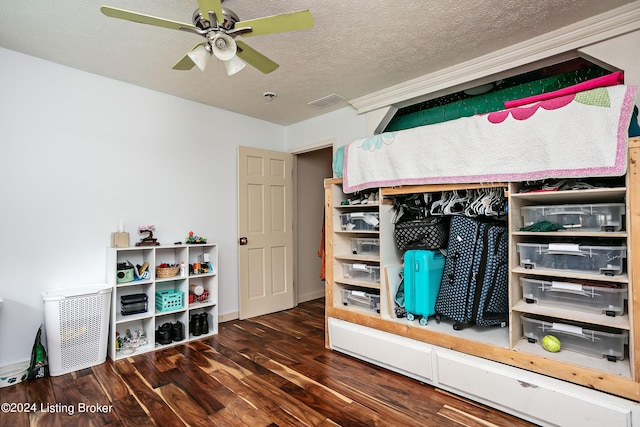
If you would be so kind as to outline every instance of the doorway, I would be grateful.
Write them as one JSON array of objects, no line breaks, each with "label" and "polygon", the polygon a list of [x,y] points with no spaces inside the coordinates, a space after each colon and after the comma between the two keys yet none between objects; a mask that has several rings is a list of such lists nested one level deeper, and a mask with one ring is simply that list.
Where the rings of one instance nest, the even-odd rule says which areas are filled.
[{"label": "doorway", "polygon": [[299,303],[322,297],[325,293],[325,282],[320,277],[321,259],[318,255],[322,234],[324,218],[324,179],[332,177],[333,147],[329,146],[300,153],[294,154],[294,222],[295,226],[294,239],[295,252],[294,256],[296,300]]}]

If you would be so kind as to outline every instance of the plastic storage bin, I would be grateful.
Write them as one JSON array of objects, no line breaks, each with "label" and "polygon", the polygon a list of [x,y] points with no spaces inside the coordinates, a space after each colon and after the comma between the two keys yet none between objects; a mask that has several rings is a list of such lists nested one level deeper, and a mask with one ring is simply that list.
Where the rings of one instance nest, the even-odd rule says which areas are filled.
[{"label": "plastic storage bin", "polygon": [[380,240],[377,238],[352,238],[351,241],[353,254],[364,255],[378,256],[380,253]]},{"label": "plastic storage bin", "polygon": [[155,296],[155,304],[156,310],[162,311],[162,312],[175,310],[183,308],[184,294],[182,291],[177,290],[173,289],[168,290],[156,291]]},{"label": "plastic storage bin", "polygon": [[523,218],[523,223],[525,227],[541,221],[548,221],[560,224],[571,230],[598,231],[618,231],[622,229],[623,219],[625,211],[625,203],[606,203],[604,204],[577,204],[542,206],[532,206],[522,207],[521,211]]},{"label": "plastic storage bin", "polygon": [[625,344],[628,344],[628,331],[620,331],[612,332],[600,331],[593,329],[589,329],[576,324],[554,323],[537,319],[521,316],[524,335],[529,342],[536,343],[540,343],[541,339],[546,335],[552,335],[559,339],[561,346],[561,351],[572,351],[599,358],[606,358],[611,361],[615,361],[624,359],[624,354]]},{"label": "plastic storage bin", "polygon": [[379,212],[352,212],[350,213],[345,213],[340,215],[341,221],[341,229],[344,231],[358,231],[377,230],[379,225]]},{"label": "plastic storage bin", "polygon": [[567,243],[551,243],[547,244],[529,243],[518,243],[517,248],[521,266],[530,269],[541,269],[568,270],[594,274],[616,275],[623,273],[623,260],[626,256],[626,246],[590,246]]},{"label": "plastic storage bin", "polygon": [[41,293],[44,303],[45,326],[47,341],[47,351],[50,375],[55,376],[64,374],[100,364],[106,360],[109,327],[111,286],[107,284],[97,284],[74,288],[46,290]]},{"label": "plastic storage bin", "polygon": [[380,267],[357,263],[344,263],[343,266],[343,270],[344,278],[348,279],[357,280],[365,282],[375,283],[379,282],[380,278]]},{"label": "plastic storage bin", "polygon": [[558,307],[612,316],[624,314],[624,302],[627,297],[627,287],[609,287],[591,286],[587,284],[520,278],[521,285],[523,289],[523,299],[528,303],[536,303],[540,305]]},{"label": "plastic storage bin", "polygon": [[343,302],[344,306],[353,306],[366,309],[373,310],[379,313],[380,311],[380,295],[351,289],[342,289]]}]

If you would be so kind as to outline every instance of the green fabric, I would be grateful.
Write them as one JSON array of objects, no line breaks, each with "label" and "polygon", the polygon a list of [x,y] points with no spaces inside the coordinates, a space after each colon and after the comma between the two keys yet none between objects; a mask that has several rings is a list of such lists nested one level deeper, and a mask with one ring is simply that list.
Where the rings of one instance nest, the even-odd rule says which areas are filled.
[{"label": "green fabric", "polygon": [[[442,105],[408,113],[404,113],[400,110],[387,126],[384,132],[396,131],[453,120],[460,118],[503,110],[505,102],[554,91],[597,77],[603,76],[609,72],[599,67],[595,66],[562,74],[499,90],[495,90],[487,94],[469,97],[463,94],[454,94],[448,97],[442,97]],[[457,98],[464,98],[466,99],[454,100]],[[452,99],[450,103],[447,98]]]},{"label": "green fabric", "polygon": [[547,232],[561,230],[565,228],[562,225],[548,221],[542,221],[533,224],[529,226],[521,228],[519,231],[540,232]]}]

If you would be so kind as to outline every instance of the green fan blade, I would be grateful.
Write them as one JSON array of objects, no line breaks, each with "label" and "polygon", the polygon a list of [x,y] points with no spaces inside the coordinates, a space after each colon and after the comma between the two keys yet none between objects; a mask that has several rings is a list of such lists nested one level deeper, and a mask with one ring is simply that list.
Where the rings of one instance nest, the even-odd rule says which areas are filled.
[{"label": "green fan blade", "polygon": [[221,3],[220,0],[198,0],[199,8],[202,14],[205,19],[209,20],[209,11],[214,12],[216,16],[218,23],[223,24],[224,20]]},{"label": "green fan blade", "polygon": [[247,45],[243,41],[235,40],[238,47],[237,54],[242,60],[256,68],[265,74],[267,74],[277,69],[279,65],[268,58]]},{"label": "green fan blade", "polygon": [[249,20],[235,23],[235,28],[251,27],[252,31],[242,34],[243,37],[255,36],[269,34],[307,29],[313,28],[314,22],[313,17],[307,9],[303,11],[294,12]]},{"label": "green fan blade", "polygon": [[170,20],[154,17],[152,16],[129,11],[108,6],[101,6],[101,10],[104,15],[115,18],[122,19],[144,24],[178,30],[182,27],[196,29],[193,25]]},{"label": "green fan blade", "polygon": [[[175,70],[191,70],[195,65],[194,63],[188,55],[189,54],[185,54],[172,68]],[[190,50],[192,51],[197,48],[197,47],[206,44],[203,42],[201,42],[197,44]]]}]

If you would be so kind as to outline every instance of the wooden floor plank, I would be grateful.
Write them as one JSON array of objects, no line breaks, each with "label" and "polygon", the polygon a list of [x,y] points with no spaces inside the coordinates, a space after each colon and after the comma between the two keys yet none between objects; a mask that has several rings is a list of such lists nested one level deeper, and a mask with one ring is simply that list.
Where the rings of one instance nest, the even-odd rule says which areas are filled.
[{"label": "wooden floor plank", "polygon": [[193,400],[193,396],[188,394],[175,384],[170,383],[162,386],[158,389],[159,394],[166,403],[181,420],[186,424],[190,426],[200,426],[204,427],[210,425],[208,418],[209,413],[202,407]]},{"label": "wooden floor plank", "polygon": [[213,419],[220,417],[226,419],[232,416],[243,424],[254,427],[265,427],[273,424],[273,420],[267,415],[251,404],[241,396],[235,393],[224,385],[214,379],[213,376],[209,376],[215,384],[211,390],[215,390],[216,399],[224,405],[224,409],[215,414],[215,417],[209,416]]},{"label": "wooden floor plank", "polygon": [[[39,404],[31,411],[35,403],[28,400],[28,388],[26,387],[27,381],[10,386],[6,387],[0,389],[0,403],[7,405],[5,410],[0,411],[0,426],[5,426],[26,427],[30,425],[30,415],[39,416]],[[43,379],[38,381],[31,381],[30,383],[45,381],[49,379]],[[22,405],[27,402],[27,408],[26,411]]]},{"label": "wooden floor plank", "polygon": [[125,383],[123,382],[121,377],[117,375],[112,364],[108,363],[105,363],[92,367],[93,373],[112,403],[113,402],[125,398],[129,396],[129,391]]},{"label": "wooden floor plank", "polygon": [[234,393],[239,396],[249,404],[267,415],[270,419],[274,420],[272,424],[283,427],[286,426],[298,426],[302,425],[299,420],[279,406],[276,402],[266,397],[262,394],[262,390],[258,390],[245,383],[246,378],[242,380],[237,379],[232,375],[224,371],[215,371],[210,374]]},{"label": "wooden floor plank", "polygon": [[326,417],[316,411],[307,405],[302,401],[297,399],[273,384],[266,378],[262,378],[257,375],[252,375],[244,378],[242,382],[261,392],[262,396],[281,408],[289,414],[295,417],[303,425],[315,425],[323,421]]},{"label": "wooden floor plank", "polygon": [[[29,402],[36,405],[37,408],[42,408],[42,405],[46,405],[50,402],[54,402],[56,401],[50,379],[44,379],[40,381],[33,381],[34,387],[29,387],[27,390],[27,398],[24,402]],[[45,412],[41,410],[38,410],[29,414],[30,423],[34,423],[38,425],[54,426],[61,425],[61,420],[57,413],[53,412]],[[0,425],[3,425],[1,421]]]},{"label": "wooden floor plank", "polygon": [[101,415],[98,420],[92,421],[90,413],[82,411],[78,408],[81,403],[90,404],[83,395],[82,390],[88,388],[83,383],[87,377],[86,376],[79,379],[73,374],[51,377],[51,382],[55,397],[55,403],[47,402],[46,407],[43,411],[56,412],[60,418],[62,425],[67,426],[79,426],[95,424],[105,424]]},{"label": "wooden floor plank", "polygon": [[437,414],[440,415],[463,426],[472,427],[500,427],[497,425],[492,423],[474,416],[470,414],[454,408],[446,404]]},{"label": "wooden floor plank", "polygon": [[160,420],[167,425],[181,425],[182,423],[180,419],[175,412],[173,412],[166,402],[152,389],[149,386],[137,372],[121,374],[124,380],[128,385],[133,395],[141,404],[145,408],[147,413],[155,419]]},{"label": "wooden floor plank", "polygon": [[155,389],[171,383],[171,381],[165,374],[165,372],[175,369],[175,364],[171,363],[172,369],[167,369],[168,365],[164,365],[162,372],[159,368],[159,365],[155,363],[155,355],[152,353],[148,353],[139,356],[133,359],[133,364],[137,372],[141,375],[151,388]]},{"label": "wooden floor plank", "polygon": [[204,384],[200,378],[205,378],[210,379],[210,377],[204,374],[200,375],[195,374],[196,371],[191,371],[191,366],[184,370],[184,365],[188,365],[186,361],[181,367],[166,372],[167,376],[173,384],[177,386],[209,415],[214,414],[225,407],[211,393],[210,384]]},{"label": "wooden floor plank", "polygon": [[[530,423],[376,366],[325,348],[324,299],[306,302],[293,309],[245,320],[233,320],[219,325],[219,334],[196,341],[163,347],[154,352],[137,355],[59,376],[29,381],[0,389],[0,402],[34,402],[57,406],[58,412],[9,413],[0,412],[0,427],[63,426],[180,426],[283,427],[294,426],[347,427],[392,426],[492,427],[497,426],[531,427]],[[112,409],[105,413],[78,413],[79,404],[103,405]],[[73,407],[75,413],[63,410]]]}]

